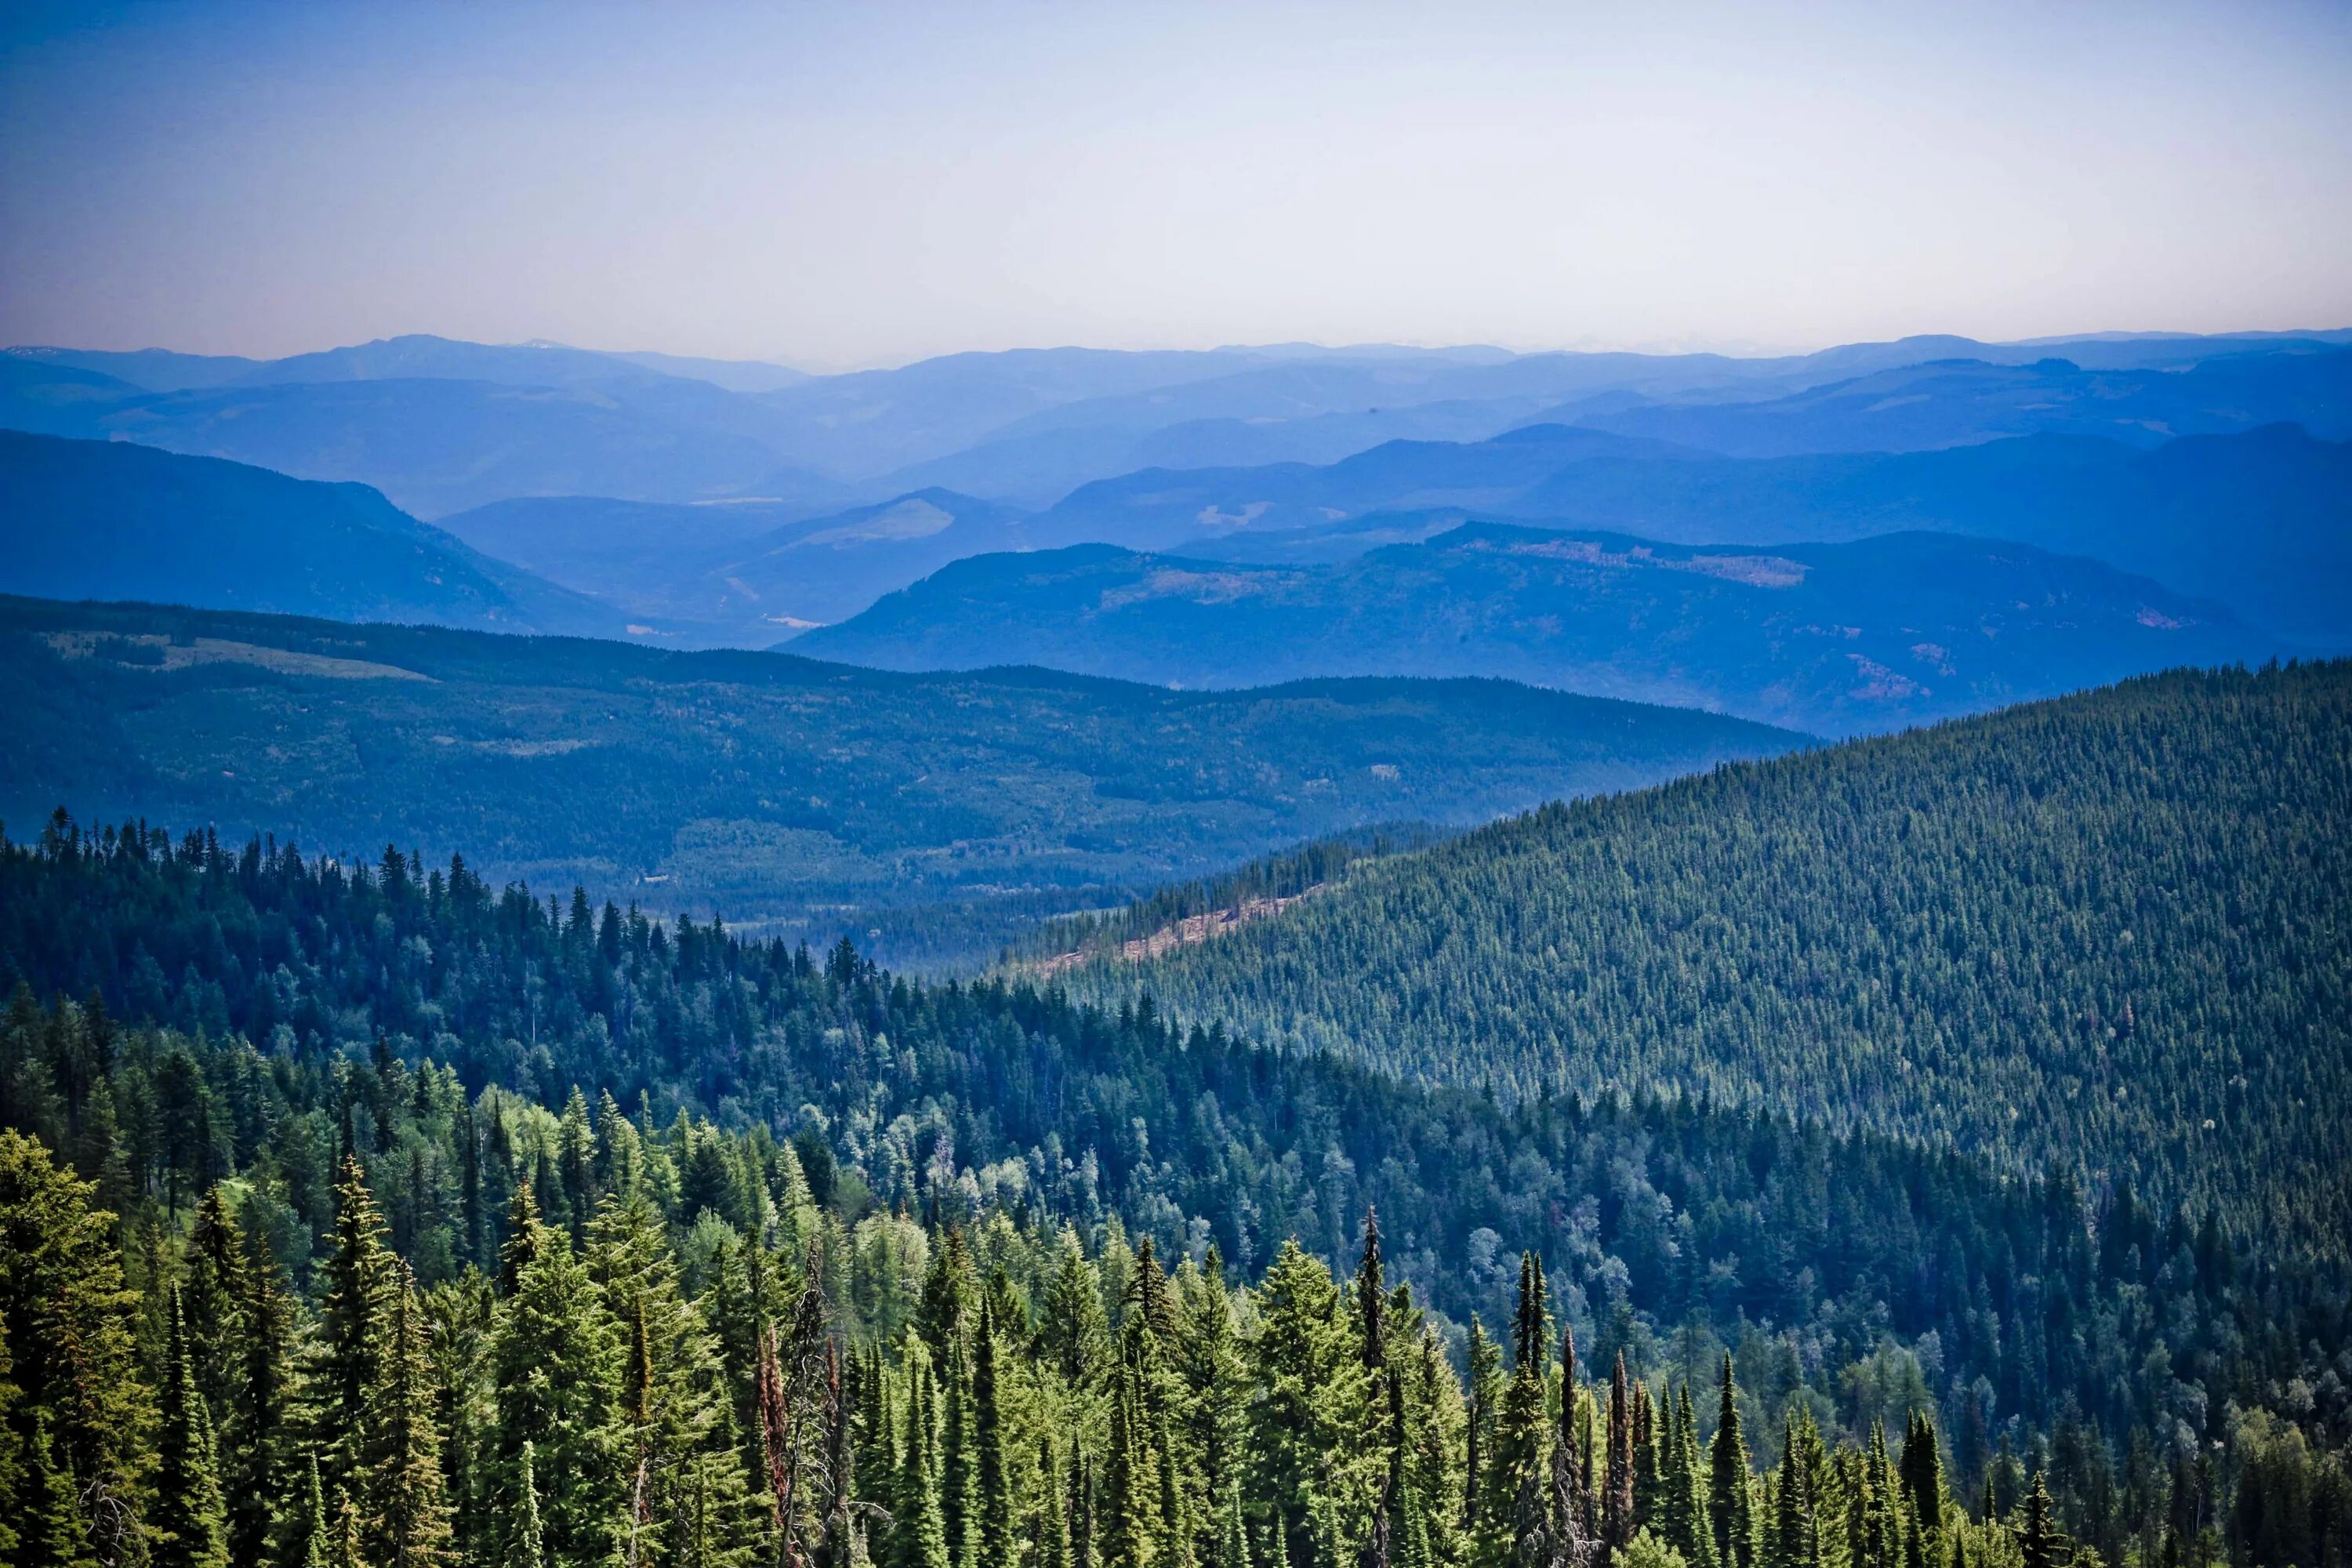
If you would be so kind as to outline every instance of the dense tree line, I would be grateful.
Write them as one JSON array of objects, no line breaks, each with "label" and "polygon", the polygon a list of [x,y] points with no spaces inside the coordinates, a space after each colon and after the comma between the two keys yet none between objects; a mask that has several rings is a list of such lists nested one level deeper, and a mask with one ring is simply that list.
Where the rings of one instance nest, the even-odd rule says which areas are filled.
[{"label": "dense tree line", "polygon": [[11,1376],[0,1394],[0,1563],[274,1566],[879,1563],[893,1568],[2057,1568],[2076,1563],[2341,1564],[2352,1544],[2352,1491],[2343,1460],[2252,1416],[2220,1453],[2131,1471],[2104,1510],[2052,1496],[2073,1477],[2063,1436],[2026,1465],[2004,1451],[1975,1489],[1960,1485],[1927,1410],[1832,1441],[1801,1405],[1759,1431],[1729,1355],[1695,1377],[1580,1359],[1536,1255],[1525,1254],[1499,1339],[1473,1321],[1460,1366],[1414,1289],[1392,1276],[1375,1215],[1344,1272],[1286,1241],[1254,1287],[1230,1280],[1214,1246],[1168,1267],[1154,1241],[1109,1220],[1093,1237],[994,1205],[958,1217],[873,1212],[854,1225],[819,1198],[800,1149],[682,1120],[664,1130],[571,1103],[560,1117],[493,1090],[470,1103],[433,1067],[416,1074],[399,1142],[487,1128],[488,1164],[516,1174],[501,1215],[488,1217],[471,1176],[457,1240],[482,1254],[428,1284],[372,1183],[369,1129],[354,1114],[307,1290],[280,1262],[266,1166],[221,1176],[181,1205],[143,1196],[122,1220],[37,1139],[0,1131],[0,1319]]},{"label": "dense tree line", "polygon": [[1717,715],[1482,681],[1339,680],[1253,691],[1179,691],[1039,669],[900,675],[745,650],[675,651],[581,637],[522,637],[132,604],[64,604],[0,595],[0,700],[10,744],[0,748],[0,815],[23,834],[60,802],[247,832],[295,832],[310,847],[370,855],[385,841],[467,857],[497,876],[642,888],[667,910],[806,923],[821,948],[844,930],[907,965],[983,964],[1039,914],[1109,902],[1288,845],[1391,816],[1473,823],[1565,794],[1625,786],[1801,743],[1802,736]]},{"label": "dense tree line", "polygon": [[1068,982],[1110,1005],[1149,991],[1171,1009],[1430,1080],[1491,1086],[1504,1099],[1603,1089],[1693,1093],[1953,1143],[2025,1171],[2064,1161],[2088,1183],[2170,1205],[2215,1204],[2249,1233],[2342,1257],[2352,1216],[2352,663],[2178,672],[1926,730],[1717,771],[1637,794],[1551,806],[1413,855],[1357,862],[1338,887],[1219,942],[1181,949],[1147,966],[1089,963]]},{"label": "dense tree line", "polygon": [[[472,1300],[471,1335],[487,1346],[533,1218],[587,1271],[614,1194],[645,1196],[630,1247],[669,1255],[680,1299],[716,1314],[736,1288],[721,1257],[753,1256],[779,1322],[801,1279],[853,1384],[880,1345],[900,1436],[911,1401],[942,1423],[959,1372],[939,1346],[919,1376],[902,1345],[950,1227],[984,1283],[1002,1267],[1032,1327],[1004,1365],[1023,1365],[1048,1318],[1042,1294],[1071,1248],[1097,1273],[1104,1321],[1116,1326],[1145,1245],[1171,1280],[1216,1272],[1258,1290],[1349,1268],[1364,1206],[1378,1204],[1387,1279],[1412,1282],[1409,1311],[1472,1404],[1486,1352],[1470,1323],[1515,1318],[1523,1249],[1552,1259],[1546,1311],[1605,1366],[1621,1357],[1654,1403],[1685,1384],[1711,1433],[1707,1384],[1728,1353],[1748,1431],[1811,1430],[1858,1451],[1916,1415],[1941,1426],[1951,1488],[2005,1518],[2030,1468],[2046,1477],[2063,1528],[2116,1560],[2161,1540],[2174,1506],[2248,1562],[2314,1563],[2347,1424],[2343,1277],[2316,1261],[2250,1253],[2211,1211],[2156,1211],[2122,1191],[2095,1200],[2066,1178],[2009,1180],[1958,1154],[1689,1101],[1542,1099],[1507,1109],[1476,1094],[1401,1086],[1328,1057],[1256,1050],[1217,1029],[1176,1029],[1149,1006],[1107,1015],[1029,986],[909,984],[839,948],[820,962],[801,948],[484,886],[458,863],[425,873],[397,852],[367,868],[132,826],[87,833],[60,819],[35,844],[0,849],[0,977],[19,984],[0,1031],[0,1112],[89,1176],[134,1299],[128,1351],[163,1406],[173,1399],[171,1295],[211,1198],[274,1268],[288,1321],[334,1321],[355,1179],[424,1305]],[[757,1377],[730,1394],[738,1449],[757,1409]],[[352,1460],[325,1456],[320,1506],[332,1510]],[[1117,1401],[1093,1408],[1105,1455]],[[2238,1524],[2250,1474],[2261,1520]],[[1261,1310],[1227,1293],[1244,1332]]]}]

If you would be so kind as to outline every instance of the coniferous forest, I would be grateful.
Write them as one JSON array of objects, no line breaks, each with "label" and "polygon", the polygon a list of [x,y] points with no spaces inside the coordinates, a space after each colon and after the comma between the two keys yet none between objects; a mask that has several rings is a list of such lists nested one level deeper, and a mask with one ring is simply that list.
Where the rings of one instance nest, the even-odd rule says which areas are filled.
[{"label": "coniferous forest", "polygon": [[1833,1568],[2237,1563],[2326,1568],[2347,1558],[2346,1279],[2341,1251],[2267,1249],[2215,1205],[2160,1206],[2057,1169],[2022,1176],[1958,1152],[1693,1100],[1526,1098],[1402,1084],[1325,1053],[1272,1049],[1139,1005],[1107,1013],[1029,984],[911,984],[861,959],[508,888],[391,850],[367,867],[133,824],[84,830],[64,816],[0,853],[0,949],[14,992],[0,1035],[0,1318],[6,1329],[7,1561],[29,1563],[881,1563],[913,1568],[1435,1563]]}]

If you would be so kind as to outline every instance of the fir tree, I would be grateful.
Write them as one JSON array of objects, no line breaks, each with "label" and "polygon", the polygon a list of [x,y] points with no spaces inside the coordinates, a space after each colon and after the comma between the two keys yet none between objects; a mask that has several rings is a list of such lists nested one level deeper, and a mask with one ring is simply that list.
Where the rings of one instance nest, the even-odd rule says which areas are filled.
[{"label": "fir tree", "polygon": [[2061,1568],[2068,1554],[2065,1542],[2053,1519],[2052,1502],[2042,1472],[2036,1469],[2022,1504],[2017,1535],[2021,1568]]},{"label": "fir tree", "polygon": [[272,1534],[272,1502],[283,1495],[287,1410],[292,1382],[293,1306],[286,1290],[279,1268],[265,1239],[257,1232],[245,1237],[244,1295],[238,1313],[241,1333],[223,1447],[222,1466],[227,1496],[230,1556],[235,1563],[251,1564],[262,1562]]},{"label": "fir tree", "polygon": [[1932,1539],[1938,1537],[1942,1529],[1943,1481],[1937,1434],[1930,1416],[1916,1411],[1908,1417],[1899,1466],[1904,1493],[1909,1502],[1921,1531]]},{"label": "fir tree", "polygon": [[227,1568],[226,1520],[215,1463],[210,1415],[197,1382],[194,1360],[185,1327],[181,1289],[171,1291],[156,1488],[154,1568]]},{"label": "fir tree", "polygon": [[367,1504],[362,1544],[374,1568],[437,1568],[450,1554],[451,1530],[439,1459],[439,1434],[434,1417],[432,1379],[413,1276],[403,1267],[393,1294],[393,1316],[383,1383],[373,1415],[371,1447],[360,1489]]},{"label": "fir tree", "polygon": [[999,1393],[997,1328],[994,1311],[985,1305],[981,1314],[974,1342],[972,1394],[978,1499],[977,1562],[983,1565],[1009,1563],[1013,1560],[1013,1500],[1005,1454],[1003,1419]]},{"label": "fir tree", "polygon": [[1756,1568],[1756,1541],[1749,1455],[1742,1435],[1731,1358],[1727,1352],[1722,1361],[1717,1428],[1711,1445],[1708,1481],[1708,1511],[1714,1540],[1723,1568]]},{"label": "fir tree", "polygon": [[1611,1560],[1631,1542],[1636,1527],[1634,1485],[1635,1456],[1633,1403],[1622,1350],[1616,1358],[1609,1402],[1604,1478],[1601,1510],[1601,1532],[1605,1555]]},{"label": "fir tree", "polygon": [[383,1239],[383,1225],[356,1156],[345,1154],[335,1184],[335,1232],[325,1271],[327,1288],[320,1310],[318,1365],[313,1383],[321,1464],[331,1493],[351,1495],[373,1434],[374,1394],[384,1374],[394,1261]]}]

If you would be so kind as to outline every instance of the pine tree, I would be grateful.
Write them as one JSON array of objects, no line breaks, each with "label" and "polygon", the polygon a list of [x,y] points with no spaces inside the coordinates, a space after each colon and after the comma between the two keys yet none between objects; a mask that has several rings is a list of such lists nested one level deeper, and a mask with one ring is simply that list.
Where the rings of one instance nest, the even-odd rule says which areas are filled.
[{"label": "pine tree", "polygon": [[1731,1357],[1727,1352],[1722,1362],[1717,1429],[1711,1446],[1708,1488],[1708,1510],[1714,1542],[1723,1568],[1756,1568],[1756,1542],[1749,1454],[1742,1436]]},{"label": "pine tree", "polygon": [[193,1352],[185,1327],[182,1291],[176,1286],[171,1293],[156,1488],[154,1568],[227,1568],[226,1519],[215,1463],[210,1415],[197,1381]]},{"label": "pine tree", "polygon": [[1156,1513],[1157,1470],[1147,1437],[1134,1368],[1124,1364],[1112,1394],[1109,1445],[1107,1457],[1104,1520],[1101,1533],[1102,1568],[1153,1568],[1159,1543]]},{"label": "pine tree", "polygon": [[1908,1418],[1899,1467],[1904,1492],[1911,1506],[1921,1531],[1932,1540],[1939,1537],[1942,1529],[1943,1481],[1937,1434],[1930,1416],[1915,1411]]},{"label": "pine tree", "polygon": [[355,1155],[345,1154],[335,1187],[335,1229],[325,1273],[327,1287],[320,1311],[318,1369],[312,1381],[321,1464],[331,1493],[348,1496],[352,1492],[373,1434],[374,1396],[385,1371],[394,1262],[383,1238],[383,1224]]},{"label": "pine tree", "polygon": [[289,1519],[288,1532],[289,1546],[280,1560],[293,1568],[327,1568],[332,1554],[330,1540],[328,1513],[315,1449],[308,1459],[307,1484],[300,1507]]},{"label": "pine tree", "polygon": [[373,1568],[437,1568],[450,1554],[451,1529],[439,1458],[439,1435],[434,1418],[432,1380],[413,1276],[403,1267],[393,1294],[393,1318],[383,1386],[373,1413],[371,1449],[359,1489],[367,1504],[362,1543]]},{"label": "pine tree", "polygon": [[997,1323],[992,1308],[982,1307],[974,1343],[972,1390],[978,1497],[977,1562],[984,1566],[1012,1563],[1013,1556],[1012,1489],[1006,1464],[1003,1415],[999,1398]]},{"label": "pine tree", "polygon": [[1646,1383],[1637,1380],[1632,1384],[1633,1529],[1635,1533],[1656,1523],[1663,1489],[1659,1425]]},{"label": "pine tree", "polygon": [[900,1465],[893,1498],[890,1568],[953,1568],[940,1487],[940,1459],[934,1429],[932,1380],[926,1357],[915,1357],[910,1366]]},{"label": "pine tree", "polygon": [[1467,1357],[1468,1376],[1465,1460],[1459,1513],[1464,1530],[1475,1535],[1481,1524],[1483,1489],[1487,1457],[1491,1450],[1503,1385],[1499,1351],[1486,1331],[1475,1312],[1470,1321]]},{"label": "pine tree", "polygon": [[2060,1568],[2068,1554],[2063,1541],[2052,1518],[2052,1502],[2040,1469],[2035,1470],[2021,1510],[2021,1516],[2017,1536],[2022,1568]]},{"label": "pine tree", "polygon": [[617,1551],[626,1533],[625,1496],[620,1457],[625,1446],[617,1410],[622,1345],[601,1296],[565,1236],[521,1213],[526,1223],[509,1238],[506,1261],[516,1281],[512,1294],[502,1304],[490,1348],[497,1452],[508,1492],[521,1490],[518,1468],[527,1442],[536,1454],[537,1495],[545,1551],[560,1562],[593,1562]]},{"label": "pine tree", "polygon": [[1601,1511],[1601,1531],[1605,1559],[1612,1559],[1631,1542],[1635,1530],[1634,1470],[1634,1413],[1622,1351],[1615,1361],[1609,1404],[1604,1478]]},{"label": "pine tree", "polygon": [[540,1504],[535,1447],[528,1438],[523,1442],[513,1474],[509,1562],[516,1568],[545,1568],[548,1559],[543,1520]]},{"label": "pine tree", "polygon": [[291,1385],[293,1313],[278,1262],[258,1232],[245,1237],[244,1296],[239,1311],[241,1335],[222,1454],[222,1468],[228,1495],[229,1549],[232,1561],[245,1564],[259,1563],[266,1555],[273,1527],[272,1503],[283,1495],[288,1400]]},{"label": "pine tree", "polygon": [[46,1416],[37,1415],[24,1447],[23,1470],[13,1494],[19,1500],[12,1561],[20,1568],[94,1568],[89,1542],[89,1529],[70,1466],[60,1459],[49,1439]]},{"label": "pine tree", "polygon": [[152,1426],[152,1392],[139,1373],[133,1331],[139,1298],[124,1285],[123,1252],[112,1232],[112,1216],[90,1206],[96,1185],[58,1167],[42,1144],[12,1130],[0,1130],[0,1309],[16,1401],[13,1416],[20,1431],[36,1425],[44,1428],[51,1457],[45,1469],[24,1467],[26,1476],[51,1484],[67,1476],[76,1487],[89,1554],[103,1563],[135,1562],[139,1553],[134,1511],[146,1459],[142,1437]]}]

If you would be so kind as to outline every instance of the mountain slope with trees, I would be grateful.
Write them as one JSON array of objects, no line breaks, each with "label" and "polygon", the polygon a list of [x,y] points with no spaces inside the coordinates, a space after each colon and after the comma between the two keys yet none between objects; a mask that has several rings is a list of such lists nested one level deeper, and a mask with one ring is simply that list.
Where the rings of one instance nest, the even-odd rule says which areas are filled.
[{"label": "mountain slope with trees", "polygon": [[16,1375],[0,1486],[48,1561],[511,1563],[814,1561],[939,1564],[1422,1563],[1847,1568],[2230,1560],[2266,1568],[2333,1561],[2346,1529],[2343,1262],[2246,1250],[2218,1218],[1993,1171],[1953,1152],[1693,1105],[1556,1099],[1512,1109],[1133,1013],[1100,1014],[1025,986],[909,984],[859,960],[529,893],[398,856],[352,867],[134,826],[87,834],[60,819],[35,845],[0,845],[0,1326]]},{"label": "mountain slope with trees", "polygon": [[1136,967],[1107,958],[1068,971],[1072,984],[1108,998],[1149,993],[1185,1016],[1215,1017],[1303,1048],[1335,1050],[1417,1079],[1488,1086],[1508,1098],[1633,1089],[1704,1094],[1953,1144],[2028,1170],[2053,1162],[2172,1201],[2211,1201],[2264,1234],[2304,1241],[2352,1232],[2352,665],[2337,662],[2250,671],[2177,672],[1927,730],[1715,773],[1633,795],[1549,808],[1418,853],[1357,863],[1334,889],[1223,937]]},{"label": "mountain slope with trees", "polygon": [[[37,823],[67,798],[116,815],[205,821],[230,832],[282,831],[336,852],[394,842],[437,855],[466,847],[487,875],[631,889],[656,908],[748,920],[822,920],[836,930],[890,932],[896,952],[928,957],[992,957],[1003,933],[988,922],[1121,900],[1134,890],[1365,824],[1403,819],[1465,826],[1561,795],[1616,789],[1804,743],[1804,736],[1717,716],[1566,696],[1496,681],[1330,681],[1238,693],[1186,693],[1031,669],[910,678],[763,653],[677,653],[586,639],[531,638],[136,606],[0,600],[0,707],[9,714],[10,745],[0,749],[0,822]],[[964,912],[941,923],[911,908],[941,903]]]},{"label": "mountain slope with trees", "polygon": [[1326,565],[1245,565],[1094,546],[968,559],[883,600],[850,621],[798,637],[793,651],[887,668],[915,669],[1029,663],[1125,679],[1219,689],[1329,676],[1498,677],[1593,695],[1691,706],[1834,735],[1883,731],[2177,666],[2261,658],[2281,650],[2278,637],[2241,625],[2228,611],[2083,558],[2054,556],[2024,545],[1922,533],[1770,549],[1673,546],[1624,536],[1477,523]]}]

